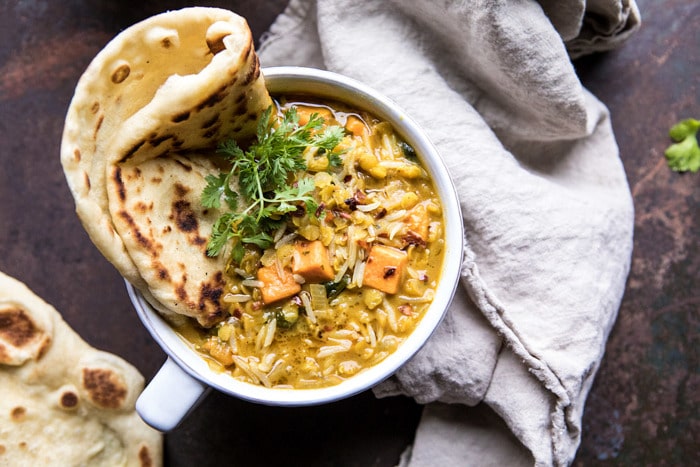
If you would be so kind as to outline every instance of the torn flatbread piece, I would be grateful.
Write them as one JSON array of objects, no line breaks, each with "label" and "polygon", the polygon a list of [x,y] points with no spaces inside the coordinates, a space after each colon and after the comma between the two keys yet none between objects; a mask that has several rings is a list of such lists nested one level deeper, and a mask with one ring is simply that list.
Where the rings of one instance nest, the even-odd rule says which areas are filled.
[{"label": "torn flatbread piece", "polygon": [[0,395],[0,465],[80,465],[103,466],[162,466],[162,435],[144,423],[135,410],[135,400],[143,389],[144,379],[136,368],[117,356],[91,347],[63,321],[58,311],[33,293],[22,283],[0,272]]}]

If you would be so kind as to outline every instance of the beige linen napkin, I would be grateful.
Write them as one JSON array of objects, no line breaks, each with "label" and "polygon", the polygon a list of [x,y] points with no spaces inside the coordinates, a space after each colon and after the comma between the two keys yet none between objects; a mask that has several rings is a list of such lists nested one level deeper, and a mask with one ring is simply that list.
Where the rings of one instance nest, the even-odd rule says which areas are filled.
[{"label": "beige linen napkin", "polygon": [[606,107],[582,87],[571,64],[568,49],[577,55],[612,47],[639,27],[639,14],[632,0],[563,1],[533,0],[469,1],[294,0],[261,40],[260,55],[263,66],[300,65],[329,69],[359,79],[393,98],[425,128],[443,156],[458,189],[466,230],[466,252],[461,286],[443,323],[422,351],[397,374],[374,389],[377,396],[405,394],[426,405],[412,448],[400,460],[411,467],[441,465],[564,465],[572,461],[580,441],[582,411],[622,297],[632,249],[633,206]]}]

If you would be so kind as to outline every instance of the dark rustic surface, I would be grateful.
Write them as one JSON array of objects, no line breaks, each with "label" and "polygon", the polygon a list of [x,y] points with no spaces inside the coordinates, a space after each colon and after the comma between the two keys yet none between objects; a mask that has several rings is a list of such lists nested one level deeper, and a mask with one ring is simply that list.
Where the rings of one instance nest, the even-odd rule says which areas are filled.
[{"label": "dark rustic surface", "polygon": [[667,129],[678,120],[689,117],[700,118],[700,2],[684,0],[647,0],[639,2],[643,20],[643,27],[632,40],[614,52],[581,60],[577,65],[583,83],[610,108],[614,127],[635,204],[635,236],[632,268],[618,319],[608,342],[606,353],[587,403],[583,423],[583,438],[576,465],[698,465],[700,461],[700,277],[700,173],[677,174],[668,169],[663,153],[668,144]]},{"label": "dark rustic surface", "polygon": [[[663,156],[669,126],[680,118],[700,116],[700,3],[680,0],[638,0],[645,24],[632,40],[614,52],[581,59],[575,64],[585,85],[608,105],[636,206],[635,252],[626,294],[599,373],[585,408],[583,438],[575,465],[688,465],[700,461],[700,325],[698,285],[700,278],[700,174],[675,174],[666,167]],[[120,277],[95,249],[77,219],[58,156],[63,119],[77,79],[93,57],[111,37],[129,25],[152,14],[185,6],[189,2],[72,0],[60,2],[25,0],[0,2],[0,270],[18,278],[62,312],[65,320],[91,344],[129,359],[149,380],[166,358],[140,324],[128,300]],[[369,393],[321,407],[280,409],[254,405],[213,392],[179,428],[165,437],[165,450],[167,466],[214,465],[297,465],[392,466],[411,441],[421,408],[406,398],[376,399]],[[248,18],[255,37],[260,37],[287,1],[231,0],[199,3],[227,7]]]}]

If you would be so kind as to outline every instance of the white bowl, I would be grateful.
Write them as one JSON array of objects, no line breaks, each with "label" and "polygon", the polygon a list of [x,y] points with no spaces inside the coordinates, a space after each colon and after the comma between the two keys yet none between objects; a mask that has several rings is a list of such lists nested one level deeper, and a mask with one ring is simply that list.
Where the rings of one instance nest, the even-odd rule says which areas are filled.
[{"label": "white bowl", "polygon": [[144,325],[168,356],[166,363],[145,389],[136,404],[137,411],[148,424],[162,431],[168,431],[178,424],[210,388],[253,402],[281,406],[300,406],[321,404],[349,397],[374,386],[391,375],[414,355],[425,343],[441,321],[453,297],[460,273],[463,251],[463,224],[456,190],[442,159],[422,129],[391,100],[358,81],[330,72],[302,67],[275,67],[262,70],[268,88],[272,95],[289,94],[305,94],[347,103],[356,108],[361,108],[392,124],[396,132],[414,148],[424,167],[431,175],[443,206],[446,242],[446,251],[434,300],[416,328],[397,350],[380,363],[353,376],[334,386],[315,389],[286,389],[268,388],[239,381],[226,374],[212,370],[204,359],[192,349],[148,303],[139,292],[127,283],[128,293]]}]

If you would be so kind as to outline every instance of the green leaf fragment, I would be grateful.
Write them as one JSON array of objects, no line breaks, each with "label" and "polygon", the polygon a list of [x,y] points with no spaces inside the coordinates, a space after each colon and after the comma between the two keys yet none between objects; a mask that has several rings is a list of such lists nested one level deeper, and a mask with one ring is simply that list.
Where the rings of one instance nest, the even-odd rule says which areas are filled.
[{"label": "green leaf fragment", "polygon": [[233,235],[233,231],[231,221],[234,214],[227,213],[219,217],[213,226],[209,241],[207,245],[207,255],[213,257],[218,255],[231,238]]},{"label": "green leaf fragment", "polygon": [[696,172],[700,169],[700,146],[698,145],[697,134],[700,127],[700,121],[695,119],[690,118],[682,121],[676,124],[670,129],[669,134],[672,140],[677,141],[666,149],[665,154],[668,164],[671,169],[679,172],[683,172],[687,171]]},{"label": "green leaf fragment", "polygon": [[207,184],[202,192],[201,201],[202,205],[207,208],[214,208],[219,209],[221,206],[221,201],[223,198],[228,207],[233,210],[237,209],[237,200],[238,194],[230,188],[230,174],[221,174],[217,176],[209,174],[205,178]]},{"label": "green leaf fragment", "polygon": [[326,127],[321,131],[325,121],[317,114],[312,114],[305,125],[298,125],[299,117],[294,106],[287,110],[281,118],[272,115],[273,106],[269,106],[258,121],[257,139],[245,152],[233,141],[228,141],[220,145],[219,150],[231,164],[231,168],[227,173],[206,176],[207,184],[201,195],[201,205],[211,208],[220,208],[223,200],[232,211],[237,211],[238,195],[230,187],[231,177],[237,178],[240,193],[249,203],[243,212],[225,214],[216,221],[207,248],[207,255],[216,256],[232,241],[231,252],[233,261],[240,262],[245,253],[244,244],[252,244],[264,249],[273,245],[271,234],[285,224],[284,216],[302,209],[317,216],[318,205],[313,195],[315,185],[313,179],[308,177],[300,179],[292,185],[287,183],[307,167],[302,155],[307,147],[315,147],[326,154],[332,167],[341,165],[342,161],[337,153],[333,152],[344,136],[344,129],[337,126]]}]

